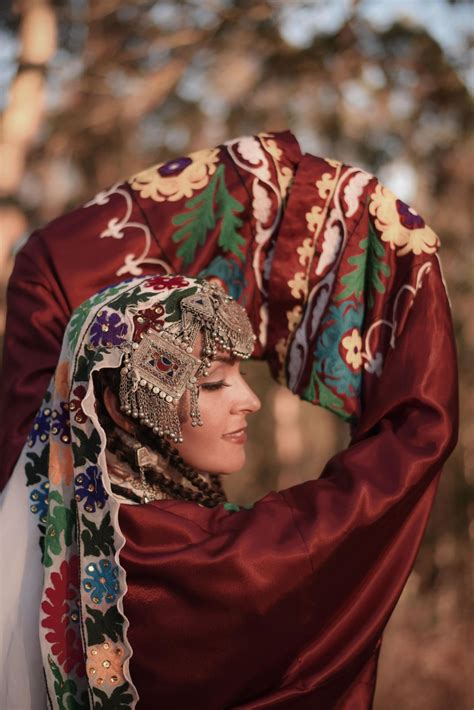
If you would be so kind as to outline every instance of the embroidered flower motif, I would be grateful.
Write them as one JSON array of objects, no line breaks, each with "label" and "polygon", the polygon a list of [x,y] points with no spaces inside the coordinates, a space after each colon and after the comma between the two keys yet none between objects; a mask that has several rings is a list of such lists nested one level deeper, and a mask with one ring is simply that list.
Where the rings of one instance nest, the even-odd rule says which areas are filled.
[{"label": "embroidered flower motif", "polygon": [[51,425],[51,409],[48,407],[40,411],[35,418],[33,426],[28,437],[28,446],[33,447],[36,443],[38,439],[42,442],[44,442],[48,439]]},{"label": "embroidered flower motif", "polygon": [[352,366],[354,370],[360,369],[362,362],[362,340],[359,332],[355,327],[351,334],[342,339],[342,346],[347,350],[345,357],[348,364]]},{"label": "embroidered flower motif", "polygon": [[115,313],[108,314],[106,310],[100,310],[94,322],[91,326],[90,331],[91,335],[90,340],[91,345],[96,347],[100,345],[111,347],[115,345],[119,345],[124,339],[128,328],[126,324],[121,322],[119,314]]},{"label": "embroidered flower motif", "polygon": [[159,174],[163,177],[167,177],[174,176],[181,174],[185,168],[192,164],[193,160],[189,157],[184,156],[170,161],[166,163],[161,165],[158,169]]},{"label": "embroidered flower motif", "polygon": [[57,365],[55,376],[55,388],[58,395],[61,399],[66,399],[69,387],[69,360],[65,360]]},{"label": "embroidered flower motif", "polygon": [[73,475],[73,462],[72,447],[67,444],[63,444],[61,441],[51,440],[49,456],[49,479],[52,484],[57,485],[63,481],[68,485],[71,483]]},{"label": "embroidered flower motif", "polygon": [[78,385],[73,391],[74,398],[70,400],[68,405],[71,412],[74,412],[74,418],[75,422],[81,424],[85,422],[87,418],[82,409],[82,401],[85,396],[86,392],[86,387],[82,385]]},{"label": "embroidered flower motif", "polygon": [[439,238],[416,212],[404,202],[400,200],[389,190],[378,183],[372,196],[369,208],[370,212],[375,218],[375,226],[381,233],[382,240],[389,243],[392,250],[397,249],[396,256],[402,256],[411,252],[417,255],[424,253],[432,254],[439,249]]},{"label": "embroidered flower motif", "polygon": [[102,643],[88,647],[86,667],[88,676],[92,685],[103,686],[117,686],[124,682],[123,667],[123,661],[125,654],[122,644],[107,640]]},{"label": "embroidered flower motif", "polygon": [[102,510],[108,497],[108,495],[103,485],[102,479],[96,466],[89,466],[85,472],[78,474],[75,478],[75,500],[78,502],[85,500],[84,508],[88,512],[95,512],[97,508]]},{"label": "embroidered flower motif", "polygon": [[172,160],[166,163],[154,166],[132,177],[130,183],[132,189],[139,191],[142,198],[149,198],[157,202],[170,201],[177,201],[185,197],[190,198],[195,191],[203,188],[208,184],[210,177],[214,174],[218,160],[219,148],[203,150],[192,153],[188,156]]},{"label": "embroidered flower motif", "polygon": [[51,630],[44,637],[51,645],[51,652],[67,674],[74,670],[81,678],[85,673],[84,659],[79,626],[78,597],[79,556],[73,556],[69,561],[65,560],[61,564],[59,570],[51,573],[49,584],[44,593],[45,599],[41,605],[41,609],[45,616],[41,621],[41,627]]},{"label": "embroidered flower motif", "polygon": [[111,603],[116,599],[119,590],[118,573],[118,568],[107,559],[103,559],[96,563],[90,563],[84,568],[88,578],[83,580],[83,588],[90,594],[93,604],[100,604],[105,596],[105,602]]},{"label": "embroidered flower motif", "polygon": [[62,442],[66,444],[70,443],[71,439],[70,434],[70,427],[68,405],[66,402],[61,402],[59,409],[53,409],[51,413],[51,434],[59,437]]},{"label": "embroidered flower motif", "polygon": [[32,491],[30,495],[31,504],[30,509],[32,513],[38,515],[40,523],[46,524],[47,519],[49,488],[49,481],[45,481],[40,484],[40,486]]},{"label": "embroidered flower motif", "polygon": [[159,275],[151,278],[145,282],[145,285],[157,291],[173,288],[180,288],[189,285],[189,281],[179,275]]},{"label": "embroidered flower motif", "polygon": [[138,314],[133,317],[134,328],[133,339],[136,343],[140,341],[144,332],[148,331],[150,328],[159,330],[159,326],[164,322],[164,318],[163,318],[165,310],[161,304],[157,304],[153,308],[141,309]]}]

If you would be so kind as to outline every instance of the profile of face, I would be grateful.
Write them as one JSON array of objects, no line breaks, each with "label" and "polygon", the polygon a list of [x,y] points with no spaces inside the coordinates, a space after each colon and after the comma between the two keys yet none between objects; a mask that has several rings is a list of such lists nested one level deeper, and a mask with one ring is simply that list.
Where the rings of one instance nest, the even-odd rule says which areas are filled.
[{"label": "profile of face", "polygon": [[199,405],[203,426],[192,427],[190,416],[186,418],[181,423],[183,442],[176,446],[182,458],[196,470],[211,473],[231,474],[240,470],[245,462],[245,452],[247,416],[259,410],[261,406],[260,400],[248,384],[241,369],[241,361],[222,351],[211,363],[207,377],[201,377],[199,381]]},{"label": "profile of face", "polygon": [[[178,407],[183,443],[174,444],[185,462],[195,470],[208,473],[229,474],[239,471],[245,463],[245,452],[247,416],[259,410],[261,406],[260,400],[248,384],[241,369],[241,361],[224,351],[219,351],[209,368],[207,376],[201,376],[198,381],[199,389],[199,407],[203,424],[199,426],[192,426],[190,414],[190,404],[188,391],[183,396]],[[117,395],[107,387],[104,392],[104,404],[115,424],[133,435],[136,423],[121,412]],[[193,354],[200,358],[202,343],[201,337],[198,336],[193,349]]]}]

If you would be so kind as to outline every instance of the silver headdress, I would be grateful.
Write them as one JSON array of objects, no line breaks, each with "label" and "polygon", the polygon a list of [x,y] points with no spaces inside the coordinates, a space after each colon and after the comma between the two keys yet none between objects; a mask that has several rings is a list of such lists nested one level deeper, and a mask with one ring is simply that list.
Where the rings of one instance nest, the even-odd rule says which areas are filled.
[{"label": "silver headdress", "polygon": [[[181,315],[171,324],[152,323],[151,327],[141,333],[139,342],[134,342],[125,349],[125,360],[121,371],[120,402],[122,410],[153,430],[156,434],[176,442],[183,442],[178,411],[179,401],[187,389],[190,396],[190,416],[193,427],[202,424],[198,401],[198,378],[207,375],[207,369],[219,349],[227,351],[237,358],[249,358],[252,352],[255,338],[246,311],[214,283],[200,282],[197,292],[181,299],[178,306]],[[193,354],[194,346],[200,333],[203,337],[200,356]]]}]

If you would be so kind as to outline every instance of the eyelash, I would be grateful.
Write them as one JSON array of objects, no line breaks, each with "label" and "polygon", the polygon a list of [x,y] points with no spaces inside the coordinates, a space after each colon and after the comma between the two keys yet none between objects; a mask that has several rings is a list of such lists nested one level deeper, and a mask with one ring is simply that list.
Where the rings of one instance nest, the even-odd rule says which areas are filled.
[{"label": "eyelash", "polygon": [[200,385],[200,388],[210,391],[214,391],[220,389],[225,386],[231,386],[228,384],[223,380],[219,381],[210,383],[204,383]]}]

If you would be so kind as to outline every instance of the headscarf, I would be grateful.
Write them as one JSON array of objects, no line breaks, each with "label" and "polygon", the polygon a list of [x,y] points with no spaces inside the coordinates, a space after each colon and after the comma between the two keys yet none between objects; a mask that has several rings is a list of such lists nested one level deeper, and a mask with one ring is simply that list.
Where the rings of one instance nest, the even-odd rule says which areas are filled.
[{"label": "headscarf", "polygon": [[[41,599],[30,599],[30,605],[38,604],[41,653],[49,701],[52,708],[78,707],[133,707],[137,697],[129,672],[130,647],[126,637],[127,623],[122,610],[127,585],[118,555],[125,542],[118,525],[119,503],[112,493],[105,452],[107,438],[98,418],[93,374],[104,368],[121,368],[120,399],[124,411],[172,442],[182,441],[177,412],[179,400],[187,388],[190,393],[192,420],[197,424],[201,421],[196,380],[205,373],[219,348],[239,357],[249,357],[255,340],[245,311],[213,283],[177,275],[135,278],[105,289],[87,300],[72,315],[65,334],[59,362],[17,466],[26,473],[30,513],[37,523],[36,555],[30,551],[34,566],[32,574],[44,577]],[[202,336],[201,354],[192,351],[198,335]],[[37,579],[31,579],[38,595]]]}]

